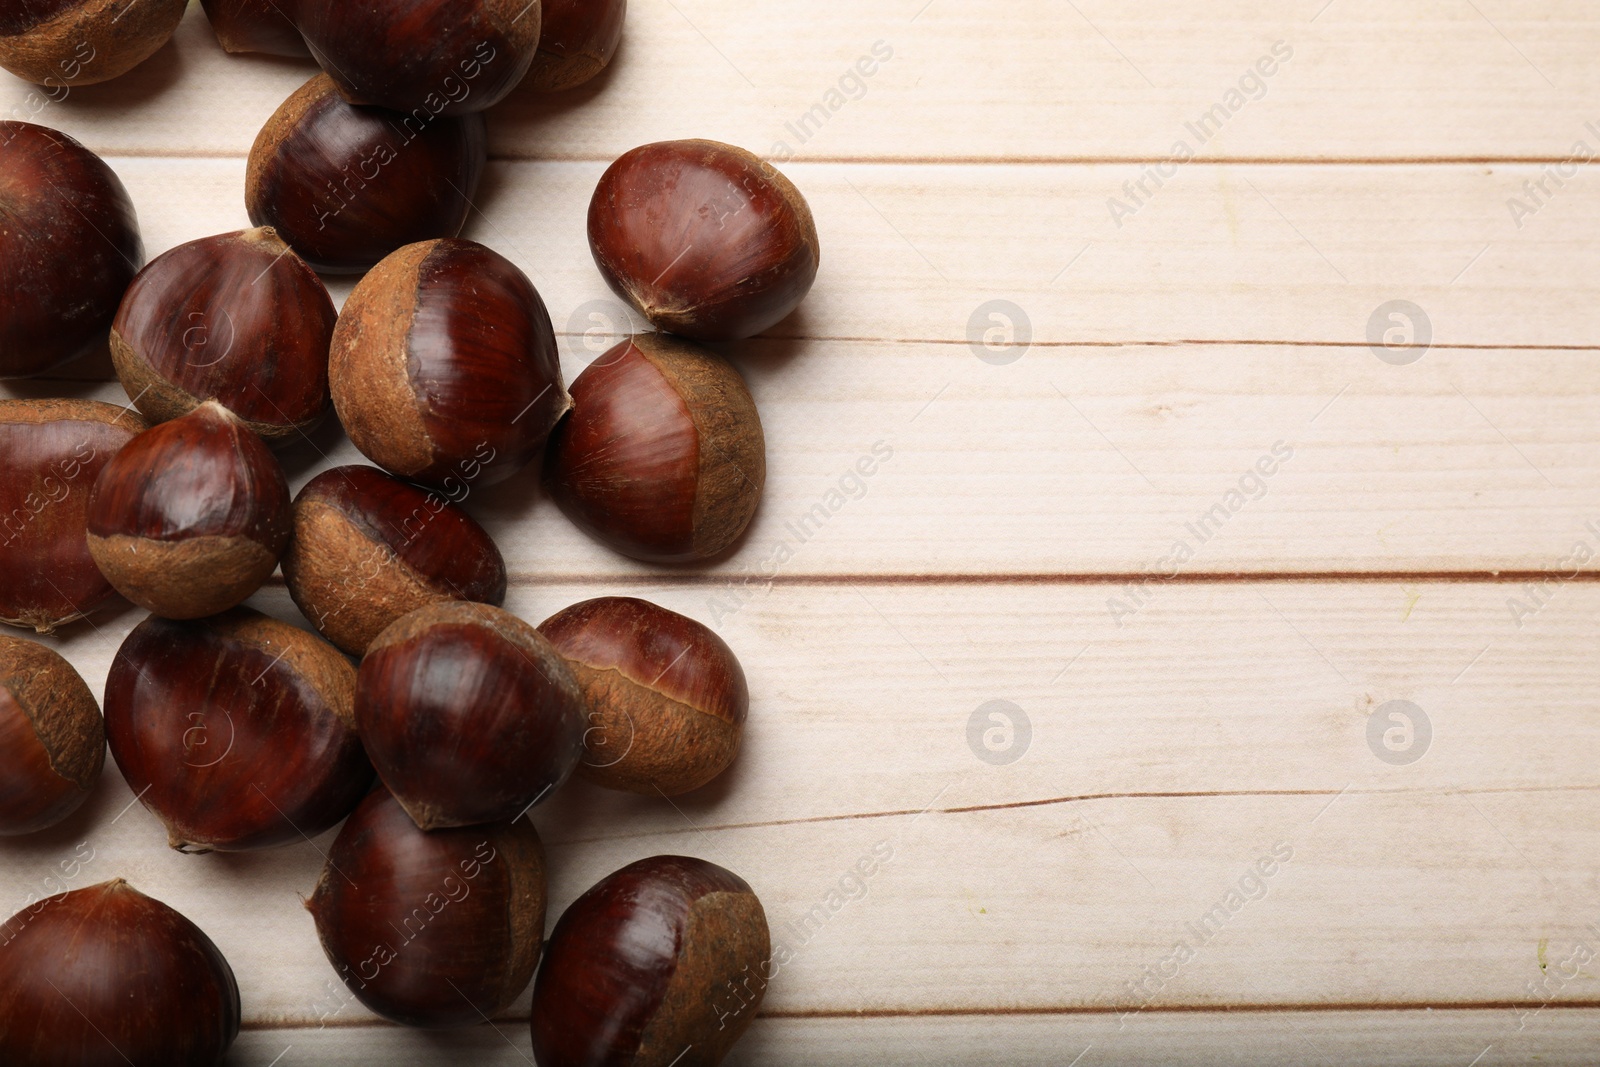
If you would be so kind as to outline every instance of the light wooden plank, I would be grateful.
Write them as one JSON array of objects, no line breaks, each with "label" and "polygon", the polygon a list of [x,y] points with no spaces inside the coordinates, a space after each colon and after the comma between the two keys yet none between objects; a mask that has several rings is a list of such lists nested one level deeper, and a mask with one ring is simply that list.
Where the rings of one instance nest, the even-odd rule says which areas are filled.
[{"label": "light wooden plank", "polygon": [[[988,365],[963,346],[850,342],[764,342],[744,346],[739,359],[760,406],[768,441],[768,486],[752,530],[734,554],[706,568],[668,573],[715,573],[734,596],[759,595],[774,581],[820,580],[839,575],[1126,575],[1161,588],[1175,575],[1268,573],[1591,570],[1600,553],[1599,385],[1586,352],[1435,350],[1411,367],[1385,365],[1364,349],[1206,346],[1034,350],[1009,366]],[[469,491],[463,504],[487,525],[521,580],[553,581],[662,573],[593,543],[541,494],[536,468],[503,485]],[[364,461],[333,422],[285,455],[294,488],[330,464]],[[7,383],[0,396],[86,395],[126,404],[119,384],[52,382]],[[576,334],[565,339],[568,381],[592,358]]]},{"label": "light wooden plank", "polygon": [[[1462,1067],[1478,1056],[1478,1067],[1533,1063],[1582,1067],[1592,1062],[1590,1044],[1600,1010],[1546,1010],[1517,1032],[1503,1008],[1477,1011],[1414,1011],[1147,1013],[1119,1031],[1115,1015],[915,1017],[879,1019],[806,1019],[759,1017],[725,1062],[731,1067],[776,1064],[824,1064],[888,1067],[980,1063],[1008,1067],[1064,1067],[1080,1055],[1072,1067],[1144,1067],[1152,1063],[1207,1067],[1273,1067],[1290,1062],[1334,1067]],[[395,1028],[248,1031],[241,1035],[233,1053],[240,1064],[265,1065],[281,1053],[283,1064],[365,1065],[376,1059],[401,1067],[444,1062],[444,1056],[472,1056],[472,1063],[508,1067],[527,1064],[527,1037],[521,1023],[502,1023],[499,1035],[487,1027],[420,1038]]]},{"label": "light wooden plank", "polygon": [[[1401,299],[1421,307],[1431,344],[1459,346],[1593,346],[1600,332],[1600,182],[1573,181],[1519,228],[1506,205],[1538,171],[1533,166],[1189,166],[1117,226],[1105,206],[1137,172],[1121,165],[957,166],[797,164],[786,168],[814,206],[824,251],[818,282],[797,313],[770,331],[773,337],[923,340],[960,346],[995,342],[994,360],[1066,346],[1159,342],[1306,342],[1350,346],[1352,356],[1370,360],[1368,325],[1394,326],[1382,308]],[[594,268],[586,237],[587,206],[601,163],[492,164],[466,232],[516,260],[539,287],[561,329],[579,333],[622,321],[623,311]],[[110,161],[129,186],[152,255],[184,241],[245,226],[242,160],[172,160],[114,157]],[[990,317],[991,300],[1015,305],[1002,318]],[[1195,354],[1221,363],[1222,353]]]},{"label": "light wooden plank", "polygon": [[[1105,586],[786,588],[719,623],[752,678],[752,715],[740,761],[719,784],[669,805],[571,785],[534,816],[552,852],[552,904],[557,911],[606,872],[645,854],[687,851],[727,865],[750,879],[797,958],[772,987],[767,1007],[778,1014],[1325,1004],[1523,1004],[1535,983],[1594,934],[1600,788],[1594,777],[1596,667],[1585,649],[1600,587],[1564,588],[1520,632],[1508,621],[1499,585],[1310,584],[1177,587],[1122,631],[1104,619]],[[329,973],[298,899],[313,885],[327,840],[251,856],[178,856],[113,768],[88,808],[55,832],[8,843],[0,891],[12,910],[82,841],[96,851],[76,882],[119,875],[178,906],[214,936],[239,972],[248,1018],[263,1025],[363,1019],[359,1006],[326,1000]],[[1293,854],[1260,883],[1266,895],[1236,908],[1176,974],[1145,994],[1133,986],[1274,848]],[[1431,725],[1421,759],[1403,766],[1379,757],[1368,733],[1389,700],[1413,701]],[[138,617],[131,612],[60,642],[94,688],[101,688],[112,651]],[[1028,743],[971,740],[990,700],[1011,701],[1030,721]],[[517,589],[509,606],[533,621],[600,588]],[[706,618],[699,589],[615,586]],[[1593,1003],[1588,981],[1551,983],[1534,1002]],[[861,887],[845,877],[875,847],[892,855]],[[287,619],[294,611],[279,591],[256,600]],[[995,763],[989,752],[1022,752],[1016,762]],[[833,889],[857,898],[826,910]]]},{"label": "light wooden plank", "polygon": [[[1239,0],[1197,7],[1175,0],[1135,5],[1089,0],[1066,6],[1047,0],[973,7],[940,0],[777,1],[756,7],[731,0],[633,0],[622,49],[609,78],[554,102],[518,95],[493,113],[495,151],[520,157],[609,159],[644,141],[683,136],[715,136],[766,153],[788,150],[803,158],[1170,158],[1178,140],[1206,158],[1567,158],[1576,139],[1600,147],[1584,123],[1600,118],[1588,105],[1600,83],[1586,46],[1597,31],[1597,15],[1580,0],[1546,0],[1542,3],[1350,0],[1302,0],[1291,5]],[[316,69],[309,63],[223,55],[195,4],[172,45],[126,77],[102,86],[80,87],[41,110],[31,88],[6,75],[0,86],[0,114],[38,118],[83,136],[97,148],[148,154],[243,153],[270,112]],[[1201,135],[1188,128],[1219,104],[1224,108]]]}]

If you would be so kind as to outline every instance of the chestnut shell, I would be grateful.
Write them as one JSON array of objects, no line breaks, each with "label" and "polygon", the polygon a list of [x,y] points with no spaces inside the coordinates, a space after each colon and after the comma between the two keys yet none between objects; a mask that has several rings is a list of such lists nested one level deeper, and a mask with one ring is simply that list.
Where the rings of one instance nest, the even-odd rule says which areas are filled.
[{"label": "chestnut shell", "polygon": [[418,118],[377,108],[354,107],[343,100],[327,75],[316,76],[289,97],[261,130],[250,151],[246,179],[246,203],[252,225],[273,227],[317,272],[336,274],[365,272],[394,250],[415,242],[458,234],[467,217],[487,160],[487,140],[482,116]]},{"label": "chestnut shell", "polygon": [[483,604],[448,602],[427,606],[398,620],[373,641],[360,665],[356,701],[357,725],[378,774],[418,826],[426,830],[493,822],[517,817],[548,796],[570,776],[581,756],[584,708],[581,693],[567,665],[539,632],[508,612]]},{"label": "chestnut shell", "polygon": [[483,111],[499,101],[522,80],[532,60],[541,34],[540,0],[371,0],[362,4],[341,0],[299,0],[296,22],[312,52],[350,103],[376,105],[417,115],[462,115]]},{"label": "chestnut shell", "polygon": [[408,246],[388,257],[359,283],[343,307],[330,350],[330,379],[334,405],[351,439],[366,456],[395,475],[446,489],[453,495],[506,479],[532,461],[571,402],[562,381],[554,330],[542,299],[519,267],[491,249],[469,240],[444,239]]},{"label": "chestnut shell", "polygon": [[367,796],[341,829],[328,854],[328,862],[307,904],[326,956],[352,993],[372,1011],[404,1025],[437,1028],[477,1025],[509,1005],[530,982],[541,950],[546,904],[544,853],[537,833],[527,820],[464,828],[421,832],[385,789],[379,788]]},{"label": "chestnut shell", "polygon": [[0,65],[20,78],[55,89],[97,84],[119,77],[151,56],[170,40],[186,9],[186,0],[10,0],[0,18]]},{"label": "chestnut shell", "polygon": [[221,46],[229,53],[259,53],[291,58],[310,57],[310,51],[293,22],[296,0],[200,0]]},{"label": "chestnut shell", "polygon": [[765,912],[747,882],[731,872],[704,860],[679,856],[654,856],[629,865],[602,880],[568,907],[554,928],[535,984],[530,1025],[536,1062],[542,1067],[687,1067],[715,1067],[752,1021],[765,991],[771,948]]},{"label": "chestnut shell", "polygon": [[323,418],[331,404],[327,378],[327,352],[337,315],[331,298],[318,277],[271,228],[260,228],[187,242],[159,256],[140,272],[124,295],[109,338],[116,370],[135,406],[152,421],[162,422],[185,415],[207,399],[217,400],[245,422],[249,429],[268,441],[301,436]]},{"label": "chestnut shell", "polygon": [[383,629],[407,613],[432,603],[462,599],[500,606],[506,594],[507,576],[504,561],[492,538],[464,511],[437,493],[412,486],[372,467],[353,465],[329,469],[307,483],[294,500],[295,533],[281,562],[285,579],[296,605],[324,636],[348,653],[360,656]]},{"label": "chestnut shell", "polygon": [[123,293],[143,262],[144,252],[134,208],[122,183],[102,160],[71,137],[40,125],[0,120],[0,291],[6,294],[0,314],[0,379],[40,374],[102,346]]},{"label": "chestnut shell", "polygon": [[101,470],[90,493],[87,518],[89,549],[97,565],[122,595],[157,615],[186,620],[214,614],[240,603],[270,577],[293,529],[287,482],[281,467],[262,441],[215,401],[207,401],[190,413],[141,433]]},{"label": "chestnut shell", "polygon": [[0,1062],[37,1067],[205,1067],[220,1064],[241,1027],[241,1002],[231,967],[207,935],[176,910],[135,890],[120,878],[48,898],[12,916],[0,929]]},{"label": "chestnut shell", "polygon": [[91,489],[99,473],[127,443],[148,427],[138,412],[92,400],[0,400],[0,539],[0,622],[46,633],[91,613],[117,596],[92,558],[87,539],[87,516]]},{"label": "chestnut shell", "polygon": [[353,709],[356,669],[336,649],[303,630],[243,608],[209,619],[189,623],[149,617],[128,635],[113,660],[106,685],[105,724],[112,754],[130,787],[167,828],[171,847],[183,852],[238,851],[268,848],[310,839],[343,819],[367,793],[374,776],[355,728]]},{"label": "chestnut shell", "polygon": [[733,545],[754,517],[765,483],[765,440],[756,406],[738,372],[724,359],[690,342],[659,334],[643,334],[623,342],[596,359],[571,385],[573,409],[552,433],[546,453],[545,480],[553,499],[578,526],[621,553],[653,563],[683,563],[713,558]]},{"label": "chestnut shell", "polygon": [[611,288],[640,311],[659,329],[697,340],[731,340],[753,336],[783,320],[800,302],[812,286],[819,264],[819,245],[814,221],[807,202],[789,179],[747,150],[705,139],[650,143],[625,153],[605,171],[592,197],[588,218],[589,241],[597,266]]},{"label": "chestnut shell", "polygon": [[542,27],[536,54],[522,85],[537,92],[558,92],[576,87],[598,75],[611,61],[621,40],[626,10],[626,0],[542,0]]},{"label": "chestnut shell", "polygon": [[93,694],[77,671],[54,650],[35,642],[0,635],[0,837],[30,833],[58,823],[84,803],[100,777],[106,744],[103,720]]},{"label": "chestnut shell", "polygon": [[599,785],[647,795],[675,796],[701,787],[721,773],[737,755],[750,699],[743,669],[725,641],[701,623],[647,601],[625,597],[601,597],[567,607],[538,627],[568,662],[585,696],[589,724],[578,775]]}]

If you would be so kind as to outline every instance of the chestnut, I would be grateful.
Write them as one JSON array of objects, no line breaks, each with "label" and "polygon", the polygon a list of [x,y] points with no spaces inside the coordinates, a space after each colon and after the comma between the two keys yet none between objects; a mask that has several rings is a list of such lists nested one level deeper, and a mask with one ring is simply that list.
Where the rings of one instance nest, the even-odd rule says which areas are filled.
[{"label": "chestnut", "polygon": [[252,147],[246,170],[246,204],[252,225],[273,227],[316,271],[334,274],[363,273],[392,251],[417,241],[457,235],[464,223],[487,160],[487,140],[482,116],[415,116],[346,104],[326,75],[318,75],[287,99],[262,128]]},{"label": "chestnut", "polygon": [[317,425],[330,405],[326,362],[337,311],[320,279],[271,228],[259,228],[189,242],[160,255],[137,275],[124,295],[109,337],[115,368],[134,405],[154,423],[183,416],[209,398],[219,401],[268,442],[293,437]]},{"label": "chestnut", "polygon": [[281,565],[292,599],[323,635],[349,654],[361,656],[379,632],[405,614],[432,603],[461,600],[500,605],[506,595],[507,578],[504,560],[491,538],[466,512],[436,493],[417,488],[370,467],[354,465],[329,469],[308,482],[294,500],[294,534]]},{"label": "chestnut", "polygon": [[32,641],[0,635],[0,836],[27,834],[57,824],[84,803],[100,776],[104,760],[105,738],[103,720],[92,692],[71,664],[52,649]]},{"label": "chestnut", "polygon": [[605,878],[570,905],[554,927],[533,991],[531,1029],[535,1058],[540,1067],[601,1067],[619,1063],[633,1067],[715,1067],[752,1022],[770,977],[770,937],[764,909],[748,884],[730,871],[701,859],[666,855],[639,860]]},{"label": "chestnut", "polygon": [[298,0],[296,23],[315,57],[350,103],[377,105],[414,115],[423,121],[432,116],[478,113],[494,105],[519,84],[530,65],[540,38],[541,0],[374,0],[356,4],[341,0]]},{"label": "chestnut", "polygon": [[743,670],[726,642],[701,623],[647,601],[625,597],[603,597],[576,604],[547,619],[538,629],[567,661],[585,697],[589,727],[584,736],[585,754],[576,773],[599,785],[641,794],[674,796],[697,789],[721,773],[737,755],[750,698]]},{"label": "chestnut", "polygon": [[123,446],[148,427],[137,412],[104,403],[80,400],[0,400],[0,549],[0,622],[46,633],[89,614],[115,597],[115,591],[91,558],[87,537],[87,513],[91,487],[102,469]]},{"label": "chestnut", "polygon": [[187,6],[187,0],[29,0],[5,4],[0,15],[0,66],[23,79],[39,85],[71,87],[101,83],[116,78],[149,58],[171,38]]},{"label": "chestnut", "polygon": [[702,560],[721,554],[743,533],[755,513],[765,482],[765,442],[757,409],[740,375],[726,360],[696,345],[665,335],[644,333],[623,342],[599,357],[574,380],[571,390],[573,409],[552,434],[546,451],[545,478],[552,497],[575,524],[621,553],[646,561],[668,563]]},{"label": "chestnut", "polygon": [[293,529],[290,502],[284,471],[262,441],[216,401],[207,401],[187,415],[149,429],[132,440],[99,473],[90,492],[87,517],[89,551],[104,575],[123,596],[157,615],[187,620],[217,613],[242,602],[271,575]]},{"label": "chestnut", "polygon": [[134,209],[123,184],[102,160],[69,136],[42,126],[13,121],[0,121],[0,211],[7,223],[0,230],[0,290],[8,294],[0,317],[0,379],[36,375],[103,346],[122,294],[142,264],[144,253]]},{"label": "chestnut", "polygon": [[330,356],[330,377],[334,406],[352,441],[366,456],[395,475],[449,490],[453,496],[474,484],[488,485],[506,479],[533,460],[571,400],[563,387],[554,330],[542,299],[522,271],[498,253],[469,240],[445,239],[411,245],[389,256],[359,283],[346,301],[334,333]]},{"label": "chestnut", "polygon": [[295,0],[202,0],[202,5],[222,48],[229,53],[259,53],[292,58],[310,57],[310,52],[294,23]]},{"label": "chestnut", "polygon": [[544,851],[534,827],[526,818],[484,826],[423,832],[385,790],[379,787],[366,797],[341,829],[328,854],[328,861],[307,904],[326,955],[349,989],[369,1009],[393,1021],[412,1026],[440,1028],[474,1025],[505,1008],[527,987],[538,961],[545,923],[546,881]]},{"label": "chestnut", "polygon": [[542,27],[537,52],[522,84],[538,92],[556,92],[574,88],[599,74],[611,61],[621,39],[627,0],[542,0]]},{"label": "chestnut", "polygon": [[220,1064],[241,1027],[241,1004],[235,976],[225,958],[204,932],[173,908],[141,893],[120,878],[49,897],[15,914],[0,927],[0,1062],[33,1067],[203,1067]]},{"label": "chestnut", "polygon": [[379,634],[360,663],[355,705],[357,725],[377,773],[418,827],[424,830],[489,823],[518,817],[568,779],[581,756],[584,712],[580,690],[567,664],[539,632],[505,610],[483,604],[447,602],[428,605],[403,617]]},{"label": "chestnut", "polygon": [[648,144],[625,153],[605,171],[592,198],[588,218],[589,244],[606,283],[659,329],[698,340],[728,340],[750,337],[780,322],[801,302],[813,283],[819,264],[818,238],[811,210],[792,182],[761,159],[740,148],[708,140],[681,140]]},{"label": "chestnut", "polygon": [[167,828],[170,847],[185,853],[263,849],[308,839],[330,828],[352,811],[372,785],[373,773],[356,731],[353,710],[356,670],[333,646],[302,630],[243,607],[204,621],[179,621],[150,617],[133,629],[115,654],[105,688],[105,727],[112,755],[130,787]]}]

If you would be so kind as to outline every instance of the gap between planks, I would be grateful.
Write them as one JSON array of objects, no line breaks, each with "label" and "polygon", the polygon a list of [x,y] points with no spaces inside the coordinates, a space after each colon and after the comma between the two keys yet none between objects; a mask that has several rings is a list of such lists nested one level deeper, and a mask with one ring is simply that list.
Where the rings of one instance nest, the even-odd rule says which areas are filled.
[{"label": "gap between planks", "polygon": [[[1159,1007],[1137,1005],[1041,1005],[985,1008],[975,1007],[839,1010],[760,1010],[754,1018],[799,1020],[878,1019],[934,1017],[977,1017],[1173,1015],[1256,1013],[1292,1014],[1297,1013],[1418,1012],[1439,1011],[1462,1012],[1493,1012],[1528,1010],[1528,1001],[1508,1001],[1322,1002],[1210,1004],[1197,1003],[1164,1005]],[[401,1025],[378,1019],[354,1019],[333,1021],[244,1020],[240,1030],[261,1032],[330,1029],[344,1030],[385,1029],[405,1030]],[[1600,1010],[1600,1000],[1553,1001],[1539,1006],[1540,1010]],[[530,1017],[518,1014],[491,1019],[493,1025],[528,1025]]]},{"label": "gap between planks", "polygon": [[[913,166],[1149,166],[1170,164],[1170,156],[1130,155],[1063,155],[1004,156],[964,155],[929,156],[907,155],[866,156],[862,155],[800,156],[784,161],[784,165]],[[1191,160],[1187,166],[1385,167],[1392,166],[1552,166],[1571,163],[1570,155],[1388,156],[1307,156],[1241,156]],[[231,160],[248,158],[248,151],[122,147],[96,147],[87,145],[105,158],[196,160]],[[610,164],[616,157],[600,153],[525,153],[493,151],[486,156],[489,162]]]},{"label": "gap between planks", "polygon": [[[1297,583],[1516,584],[1560,579],[1564,583],[1600,583],[1600,570],[1582,570],[1573,576],[1541,570],[1518,569],[1512,570],[1360,571],[1323,570],[1296,572],[1251,572],[1247,571],[1185,572],[1175,577],[1137,572],[915,573],[848,573],[780,575],[754,583],[763,587],[874,586],[975,586],[1026,585],[1045,586],[1090,585],[1120,586],[1133,583],[1160,585],[1237,585]],[[612,585],[624,582],[664,585],[722,585],[744,576],[736,571],[710,571],[687,573],[658,572],[560,575],[516,573],[507,576],[512,587],[543,587],[569,585]],[[283,585],[282,577],[275,575],[268,584]]]}]

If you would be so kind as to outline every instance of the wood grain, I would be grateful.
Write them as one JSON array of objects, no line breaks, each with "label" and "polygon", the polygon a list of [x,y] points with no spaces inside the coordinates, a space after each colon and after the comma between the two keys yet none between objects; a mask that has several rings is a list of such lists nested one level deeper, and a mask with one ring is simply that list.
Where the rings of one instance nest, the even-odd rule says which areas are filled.
[{"label": "wood grain", "polygon": [[[1362,0],[953,3],[949,0],[635,0],[618,63],[592,86],[553,100],[517,95],[490,117],[492,162],[467,231],[523,267],[551,307],[569,380],[631,324],[594,269],[583,229],[589,194],[610,159],[647,140],[713,136],[780,159],[817,214],[823,252],[817,286],[798,314],[734,353],[757,398],[770,442],[768,496],[739,552],[707,568],[647,570],[586,541],[541,496],[532,473],[464,501],[498,539],[514,575],[508,607],[534,622],[589,595],[639,594],[714,625],[743,660],[754,698],[743,754],[725,779],[672,805],[573,784],[533,815],[551,850],[552,916],[602,875],[640,856],[675,850],[724,863],[751,881],[793,952],[732,1064],[1588,1064],[1600,1007],[1588,959],[1600,945],[1594,556],[1600,553],[1600,387],[1590,369],[1600,326],[1600,184],[1583,161],[1600,151],[1599,13],[1579,0]],[[112,765],[97,796],[61,828],[0,846],[0,914],[38,894],[120,875],[181,909],[215,938],[239,974],[248,1025],[232,1057],[242,1063],[527,1063],[526,994],[496,1026],[425,1037],[380,1023],[340,990],[302,907],[332,836],[256,856],[177,856]],[[47,123],[102,151],[130,188],[150,251],[244,227],[244,158],[261,124],[315,69],[293,61],[224,56],[194,4],[171,45],[127,78],[51,100],[0,74],[0,116]],[[127,610],[55,639],[96,690],[138,613]],[[5,396],[123,397],[103,360],[0,390]],[[284,453],[293,486],[357,454],[334,425]],[[300,623],[277,583],[253,602]],[[876,846],[892,854],[858,883],[850,872]],[[1372,348],[1386,330],[1419,348]]]},{"label": "wood grain", "polygon": [[[647,140],[709,136],[771,155],[781,144],[802,159],[1167,160],[1180,138],[1205,159],[1567,159],[1578,138],[1600,151],[1600,140],[1584,126],[1600,116],[1587,102],[1600,86],[1589,48],[1600,18],[1583,0],[1547,0],[1543,3],[1351,0],[1230,0],[1201,7],[1175,0],[1128,5],[1109,0],[1039,0],[976,7],[943,0],[774,0],[758,8],[732,0],[636,0],[611,73],[553,101],[516,94],[494,113],[494,148],[501,157],[609,160]],[[242,155],[269,114],[315,70],[308,62],[224,55],[194,4],[172,45],[114,84],[76,88],[39,114],[43,122],[81,130],[96,150],[171,155]],[[7,76],[0,90],[0,114],[26,119],[44,98]],[[1265,77],[1246,81],[1276,44],[1290,56]],[[1221,105],[1204,141],[1186,127]]]},{"label": "wood grain", "polygon": [[[467,491],[462,502],[495,535],[516,583],[714,575],[738,599],[778,582],[850,580],[850,576],[952,577],[973,580],[1115,575],[1160,586],[1210,575],[1368,572],[1535,576],[1553,568],[1590,573],[1600,550],[1600,454],[1591,446],[1600,417],[1600,389],[1585,354],[1561,351],[1435,350],[1411,367],[1387,365],[1367,351],[1328,347],[1165,346],[1031,351],[1013,365],[990,366],[964,346],[817,341],[751,343],[737,358],[756,396],[769,442],[767,491],[752,528],[735,553],[706,567],[655,569],[627,560],[581,534],[544,496],[534,468],[503,485]],[[294,490],[328,465],[366,461],[332,423],[284,454]],[[43,396],[65,392],[126,404],[119,384],[8,382],[0,395]],[[564,338],[567,381],[593,357],[581,336]]]},{"label": "wood grain", "polygon": [[[1414,594],[1403,586],[1307,583],[1268,591],[1247,583],[1173,589],[1136,624],[1118,630],[1102,614],[1109,587],[784,589],[721,623],[751,676],[753,700],[745,750],[724,781],[671,805],[572,784],[534,816],[551,850],[552,915],[606,872],[649,853],[686,852],[728,865],[752,882],[795,957],[770,990],[765,1009],[775,1015],[1100,1011],[1232,1005],[1517,1005],[1579,945],[1594,943],[1600,786],[1593,771],[1596,678],[1584,641],[1600,588],[1566,589],[1519,632],[1506,620],[1501,587],[1459,584]],[[100,793],[63,828],[8,844],[3,893],[16,907],[80,841],[95,851],[77,881],[118,876],[179,905],[217,940],[237,969],[252,1026],[344,1024],[367,1016],[323,986],[331,976],[297,900],[314,882],[328,839],[257,855],[181,857],[111,767]],[[1370,722],[1391,699],[1412,701],[1432,725],[1422,758],[1405,766],[1381,760],[1368,742]],[[62,647],[98,689],[115,646],[137,617],[132,613],[70,635]],[[517,590],[509,606],[534,621],[594,589]],[[1030,721],[1030,736],[980,738],[990,700],[1007,700]],[[1195,956],[1157,986],[1130,986],[1187,937]],[[1588,982],[1575,978],[1543,986],[1536,1002],[1593,1004]],[[698,595],[627,584],[624,588],[696,615]],[[1250,896],[1205,925],[1205,916],[1240,886]],[[255,601],[285,619],[294,611],[280,591]],[[876,848],[890,856],[863,879],[851,870]],[[1275,849],[1280,863],[1264,878],[1251,873]]]},{"label": "wood grain", "polygon": [[[1536,1016],[1522,1032],[1508,1028],[1504,1009],[1457,1011],[1422,1010],[1309,1012],[1304,1014],[1253,1011],[1145,1013],[1119,1031],[1116,1015],[906,1017],[853,1019],[759,1018],[726,1062],[733,1067],[792,1061],[875,1067],[909,1067],[933,1063],[980,1063],[1019,1067],[1063,1067],[1077,1054],[1079,1067],[1136,1067],[1171,1061],[1180,1048],[1183,1063],[1208,1067],[1259,1067],[1287,1063],[1345,1067],[1461,1067],[1478,1057],[1480,1066],[1535,1062],[1580,1067],[1591,1062],[1586,1043],[1600,1019],[1600,1010],[1551,1008]],[[273,1057],[355,1067],[377,1058],[402,1063],[415,1054],[415,1036],[392,1028],[245,1031],[234,1048],[241,1062],[267,1064]],[[502,1023],[497,1027],[432,1037],[440,1053],[471,1057],[473,1063],[510,1067],[528,1062],[512,1042],[523,1036],[517,1023]]]},{"label": "wood grain", "polygon": [[[1416,305],[1409,337],[1438,346],[1483,348],[1592,347],[1600,333],[1600,183],[1575,179],[1518,227],[1505,203],[1540,172],[1533,165],[1344,166],[1189,165],[1116,226],[1105,207],[1138,172],[1123,165],[976,166],[793,164],[785,168],[807,197],[819,221],[822,258],[817,284],[801,309],[767,333],[776,339],[895,340],[983,349],[998,363],[1020,352],[1075,360],[1085,346],[1291,342],[1347,346],[1351,359],[1370,359],[1369,326],[1395,327],[1381,307],[1402,299]],[[526,271],[551,309],[557,329],[571,334],[627,328],[626,313],[595,270],[585,232],[587,204],[604,165],[590,162],[492,163],[465,234],[495,248]],[[151,256],[181,242],[245,227],[242,160],[186,160],[112,157],[109,161],[130,189]],[[1193,358],[1221,364],[1228,354],[1196,350]],[[331,283],[338,301],[352,288],[347,280]],[[1014,305],[995,317],[992,300]]]}]

